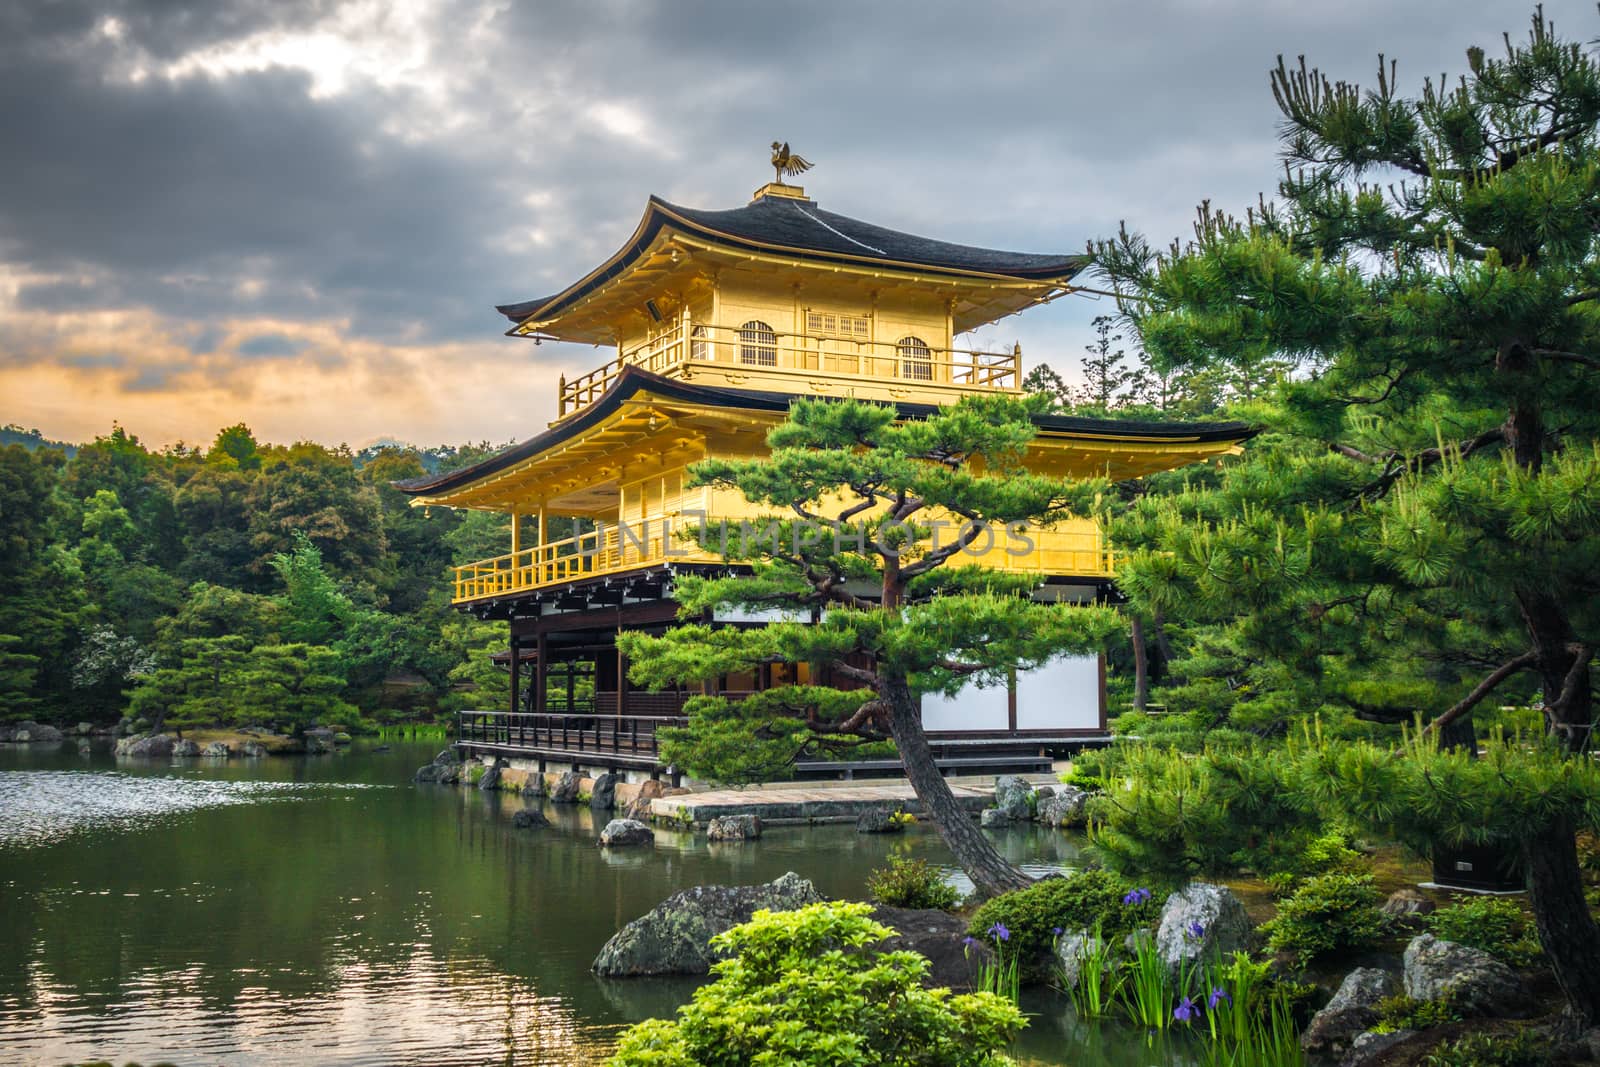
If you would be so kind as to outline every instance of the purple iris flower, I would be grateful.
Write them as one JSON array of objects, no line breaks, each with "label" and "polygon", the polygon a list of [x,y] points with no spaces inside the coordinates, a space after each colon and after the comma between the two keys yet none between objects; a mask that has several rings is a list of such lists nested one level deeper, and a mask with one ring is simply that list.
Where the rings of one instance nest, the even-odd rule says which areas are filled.
[{"label": "purple iris flower", "polygon": [[1208,1010],[1215,1011],[1220,1001],[1226,1001],[1231,1004],[1231,996],[1220,987],[1214,987],[1210,993],[1207,1002],[1207,1006]]},{"label": "purple iris flower", "polygon": [[976,939],[971,936],[965,936],[962,941],[962,945],[969,947],[977,944]]},{"label": "purple iris flower", "polygon": [[1185,929],[1188,936],[1196,940],[1203,938],[1205,930],[1204,926],[1198,922],[1193,922]]},{"label": "purple iris flower", "polygon": [[1064,933],[1063,928],[1058,926],[1056,927],[1052,927],[1051,931],[1053,936],[1059,937]]},{"label": "purple iris flower", "polygon": [[1131,906],[1144,903],[1150,900],[1152,895],[1148,888],[1140,887],[1131,891],[1123,897],[1123,901],[1124,905]]},{"label": "purple iris flower", "polygon": [[995,922],[987,931],[988,936],[995,938],[1000,941],[1008,941],[1011,935],[1009,929],[1000,922]]},{"label": "purple iris flower", "polygon": [[1173,1013],[1174,1019],[1181,1022],[1192,1022],[1200,1013],[1198,1005],[1188,996],[1181,998]]}]

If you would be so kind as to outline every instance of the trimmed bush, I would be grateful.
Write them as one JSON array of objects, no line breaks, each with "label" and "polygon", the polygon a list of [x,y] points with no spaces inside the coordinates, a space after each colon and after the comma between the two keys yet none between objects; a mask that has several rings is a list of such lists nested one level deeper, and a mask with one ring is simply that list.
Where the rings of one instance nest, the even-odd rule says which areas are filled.
[{"label": "trimmed bush", "polygon": [[931,967],[925,958],[913,952],[881,952],[871,948],[894,932],[869,918],[869,904],[827,902],[785,912],[756,911],[752,921],[713,938],[712,945],[733,956],[714,965],[715,980],[697,990],[674,1021],[655,1019],[634,1026],[623,1037],[611,1067],[700,1067],[705,1064],[883,1065],[917,1063],[970,1067],[997,1067],[1010,1062],[1003,1054],[1025,1022],[1015,1004],[988,993],[953,995],[946,989],[925,990],[919,983]]},{"label": "trimmed bush", "polygon": [[1535,935],[1531,931],[1527,916],[1516,901],[1497,898],[1475,898],[1438,909],[1425,919],[1429,929],[1436,937],[1483,950],[1513,966],[1527,967],[1537,958],[1541,950]]},{"label": "trimmed bush", "polygon": [[1339,952],[1362,949],[1376,941],[1383,933],[1383,918],[1378,906],[1380,897],[1371,875],[1332,873],[1308,879],[1289,897],[1279,904],[1276,917],[1263,926],[1272,948],[1292,951],[1307,960]]},{"label": "trimmed bush", "polygon": [[1037,974],[1040,960],[1053,950],[1056,930],[1071,931],[1100,927],[1103,937],[1118,937],[1134,928],[1151,925],[1159,915],[1160,902],[1145,890],[1133,904],[1123,901],[1135,888],[1107,870],[1087,870],[1059,878],[1047,878],[1029,887],[993,898],[976,910],[969,925],[969,934],[987,943],[990,930],[998,923],[1009,932],[1008,950],[1016,952],[1026,972]]},{"label": "trimmed bush", "polygon": [[872,871],[867,878],[867,887],[874,900],[883,905],[900,908],[952,910],[959,903],[960,895],[956,889],[945,882],[939,872],[920,859],[891,859],[889,867]]}]

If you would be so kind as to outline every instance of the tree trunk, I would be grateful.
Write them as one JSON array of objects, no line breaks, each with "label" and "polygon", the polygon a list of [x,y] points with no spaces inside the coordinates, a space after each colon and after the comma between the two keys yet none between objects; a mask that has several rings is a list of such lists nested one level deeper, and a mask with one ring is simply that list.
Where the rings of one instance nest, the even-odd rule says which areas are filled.
[{"label": "tree trunk", "polygon": [[1145,641],[1143,620],[1137,613],[1129,612],[1130,636],[1134,659],[1134,688],[1132,705],[1134,710],[1141,712],[1145,710],[1148,703],[1149,691],[1149,659]]},{"label": "tree trunk", "polygon": [[991,896],[1029,886],[1033,881],[1003,859],[969,813],[959,804],[939,770],[922,725],[919,705],[904,678],[885,678],[879,684],[879,694],[888,706],[890,730],[910,783],[924,811],[973,883],[980,895]]},{"label": "tree trunk", "polygon": [[1575,833],[1570,824],[1561,823],[1543,833],[1528,835],[1522,848],[1527,865],[1531,907],[1535,917],[1538,935],[1571,1011],[1587,1026],[1600,1022],[1600,932],[1590,914],[1584,896],[1575,843]]},{"label": "tree trunk", "polygon": [[1158,610],[1151,619],[1155,648],[1155,669],[1152,674],[1157,678],[1165,678],[1170,664],[1173,658],[1173,652],[1170,640],[1166,633],[1164,616]]}]

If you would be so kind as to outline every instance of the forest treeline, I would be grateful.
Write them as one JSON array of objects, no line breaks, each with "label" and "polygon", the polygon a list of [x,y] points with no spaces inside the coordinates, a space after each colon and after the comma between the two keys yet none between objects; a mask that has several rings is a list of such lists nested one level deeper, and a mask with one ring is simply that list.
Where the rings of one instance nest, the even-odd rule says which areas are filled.
[{"label": "forest treeline", "polygon": [[391,481],[470,463],[493,451],[488,443],[428,449],[384,445],[359,452],[304,442],[285,446],[263,444],[241,423],[221,430],[209,447],[150,449],[121,427],[67,453],[19,430],[0,451],[0,718],[104,722],[130,714],[156,724],[251,721],[293,726],[420,718],[499,697],[505,686],[487,653],[506,644],[504,625],[482,623],[449,610],[448,567],[510,551],[505,516],[413,508]]}]

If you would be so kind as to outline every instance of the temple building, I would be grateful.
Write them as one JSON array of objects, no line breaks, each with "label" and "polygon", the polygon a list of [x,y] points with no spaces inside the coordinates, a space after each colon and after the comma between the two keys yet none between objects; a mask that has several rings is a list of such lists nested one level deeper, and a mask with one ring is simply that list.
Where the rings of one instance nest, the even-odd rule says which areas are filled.
[{"label": "temple building", "polygon": [[[735,492],[690,485],[689,466],[708,457],[756,457],[795,397],[852,397],[892,404],[909,420],[975,392],[1021,395],[1024,370],[1020,346],[994,352],[956,348],[959,336],[1071,291],[1086,256],[995,251],[909,235],[826,211],[796,186],[775,181],[735,210],[693,210],[651,198],[632,237],[614,255],[560,293],[500,307],[514,337],[590,343],[614,352],[590,372],[558,382],[557,419],[539,434],[473,466],[400,484],[417,505],[488,510],[510,516],[511,553],[455,569],[453,604],[479,617],[510,620],[511,706],[464,716],[461,740],[469,752],[553,765],[660,775],[654,730],[680,721],[688,692],[643,692],[631,687],[614,639],[621,629],[662,630],[675,624],[674,575],[727,570],[724,557],[680,536],[685,527],[704,520],[750,521],[760,512]],[[969,769],[1048,767],[1050,752],[1104,736],[1106,717],[1103,658],[1063,657],[1007,686],[923,698],[924,727],[946,766]],[[1234,452],[1251,431],[1241,424],[1144,423],[1041,414],[1026,466],[1051,476],[1131,478]],[[987,552],[975,562],[1036,575],[1039,599],[1078,602],[1114,596],[1115,554],[1091,519],[1028,531],[1032,552]],[[754,674],[721,678],[717,691],[731,696],[813,677],[809,664],[776,664]],[[749,612],[725,611],[712,621],[733,626],[764,625]],[[801,771],[823,775],[856,770],[820,764]]]}]

